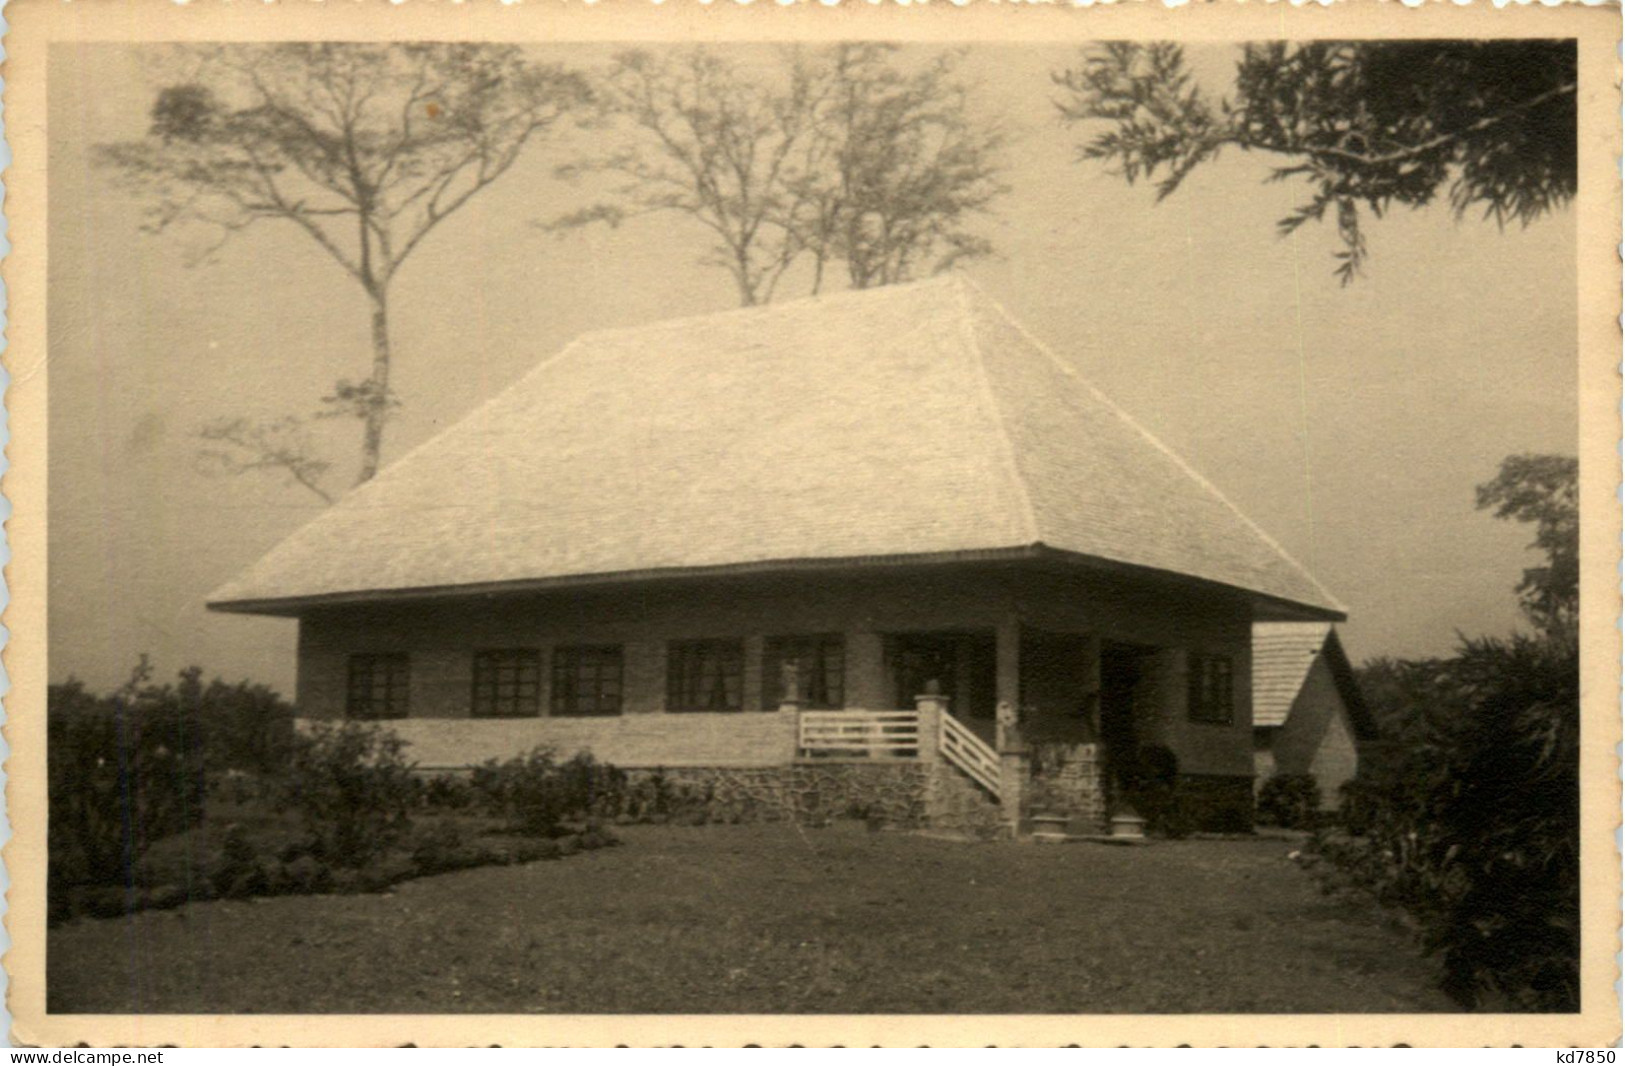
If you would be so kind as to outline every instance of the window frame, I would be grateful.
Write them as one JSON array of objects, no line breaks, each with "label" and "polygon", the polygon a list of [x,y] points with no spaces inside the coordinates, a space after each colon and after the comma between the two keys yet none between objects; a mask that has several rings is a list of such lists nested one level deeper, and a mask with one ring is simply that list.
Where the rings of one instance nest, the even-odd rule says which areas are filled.
[{"label": "window frame", "polygon": [[[801,705],[804,709],[823,710],[842,710],[846,708],[846,676],[847,660],[844,633],[827,633],[786,634],[766,637],[763,642],[761,691],[762,709],[768,711],[777,710],[782,703],[784,694],[781,690],[782,666],[791,657],[786,653],[795,649],[805,649],[811,653],[814,670],[802,672]],[[828,690],[829,670],[827,663],[831,648],[838,659],[836,697],[830,698]],[[812,678],[817,678],[823,691],[823,699],[814,699],[815,687],[809,683]],[[799,652],[795,657],[803,662],[809,656]]]},{"label": "window frame", "polygon": [[[548,711],[550,717],[611,717],[623,715],[625,706],[625,675],[624,646],[620,644],[577,644],[555,646],[551,654]],[[584,657],[599,657],[603,660],[613,659],[613,709],[605,709],[607,673],[601,669],[595,670],[593,676],[594,686],[590,698],[591,709],[581,709],[580,695],[575,686]],[[567,708],[563,701],[567,695],[572,702]],[[569,686],[560,682],[568,678]]]},{"label": "window frame", "polygon": [[[667,645],[666,678],[666,711],[677,713],[738,713],[744,710],[744,672],[745,662],[744,641],[739,638],[701,638],[669,641]],[[686,688],[690,673],[695,673],[695,689],[705,681],[704,652],[718,652],[718,678],[726,699],[730,686],[728,677],[732,677],[732,705],[716,706],[705,700],[688,701]],[[692,665],[684,661],[691,655],[697,657]],[[680,663],[684,664],[683,671],[678,669]]]},{"label": "window frame", "polygon": [[[405,652],[353,652],[348,656],[345,713],[345,719],[361,721],[395,721],[410,717],[411,656]],[[365,672],[366,695],[361,695],[363,668]],[[381,698],[376,689],[381,676],[383,680],[383,690]],[[363,702],[367,705],[365,713],[358,709]],[[375,712],[381,702],[383,713]]]},{"label": "window frame", "polygon": [[[478,719],[517,719],[541,717],[541,673],[540,650],[533,647],[478,648],[472,654],[470,717]],[[491,677],[482,676],[482,664],[491,664],[496,673]],[[500,692],[505,683],[513,688],[511,695],[504,698]]]},{"label": "window frame", "polygon": [[1223,726],[1233,725],[1235,721],[1235,673],[1233,656],[1218,654],[1190,653],[1187,662],[1187,719],[1194,723]]}]

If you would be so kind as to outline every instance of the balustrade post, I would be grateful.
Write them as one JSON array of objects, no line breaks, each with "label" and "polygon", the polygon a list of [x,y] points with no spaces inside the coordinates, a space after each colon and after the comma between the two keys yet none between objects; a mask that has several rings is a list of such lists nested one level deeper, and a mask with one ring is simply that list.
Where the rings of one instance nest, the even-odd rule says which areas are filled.
[{"label": "balustrade post", "polygon": [[938,753],[942,716],[949,713],[949,697],[936,690],[937,686],[933,683],[927,686],[928,692],[915,696],[915,704],[918,715],[919,745],[918,758],[923,761],[934,760]]}]

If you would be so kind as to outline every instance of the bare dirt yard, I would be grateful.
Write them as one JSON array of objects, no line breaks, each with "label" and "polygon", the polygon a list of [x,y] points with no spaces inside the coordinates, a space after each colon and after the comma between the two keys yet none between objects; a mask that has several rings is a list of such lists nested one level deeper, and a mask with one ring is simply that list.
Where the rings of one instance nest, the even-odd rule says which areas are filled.
[{"label": "bare dirt yard", "polygon": [[73,921],[48,935],[48,1000],[52,1012],[144,1013],[487,1012],[813,1013],[1376,1012],[1453,1010],[1433,983],[1434,967],[1380,910],[1327,896],[1286,856],[1295,845],[1282,839],[1158,841],[1148,846],[970,844],[888,833],[841,822],[824,830],[787,826],[633,827],[619,830],[627,845],[555,861],[471,870],[408,882],[385,895],[315,896],[201,903],[119,919]]}]

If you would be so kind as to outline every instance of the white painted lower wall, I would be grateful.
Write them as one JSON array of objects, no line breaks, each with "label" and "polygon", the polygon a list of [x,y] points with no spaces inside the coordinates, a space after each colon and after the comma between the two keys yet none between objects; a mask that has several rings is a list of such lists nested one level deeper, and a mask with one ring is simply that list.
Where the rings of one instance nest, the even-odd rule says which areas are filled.
[{"label": "white painted lower wall", "polygon": [[784,765],[794,761],[798,718],[793,712],[758,712],[653,714],[590,718],[458,719],[408,718],[377,723],[409,744],[404,756],[424,770],[465,768],[526,753],[539,744],[553,748],[561,760],[587,750],[597,759],[624,768],[675,767],[740,767]]}]

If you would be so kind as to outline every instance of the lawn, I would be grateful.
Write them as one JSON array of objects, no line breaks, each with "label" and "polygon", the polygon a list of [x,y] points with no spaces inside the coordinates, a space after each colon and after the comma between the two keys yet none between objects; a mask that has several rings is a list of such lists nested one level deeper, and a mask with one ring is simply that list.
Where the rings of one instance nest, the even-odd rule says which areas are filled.
[{"label": "lawn", "polygon": [[1280,839],[1159,841],[1141,848],[959,843],[838,824],[822,830],[790,826],[626,827],[626,846],[520,866],[495,866],[409,881],[385,895],[312,896],[202,903],[108,920],[77,920],[48,933],[48,999],[52,1012],[158,1013],[471,1012],[661,1013],[1356,1012],[1453,1010],[1433,985],[1434,968],[1380,911],[1327,896],[1287,856],[1294,844]]}]

